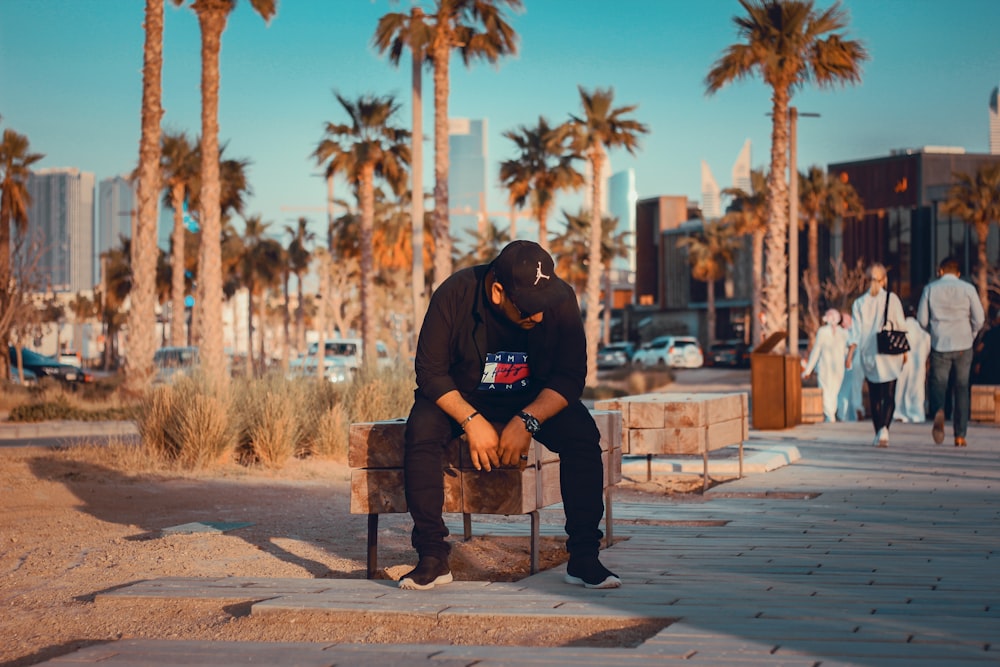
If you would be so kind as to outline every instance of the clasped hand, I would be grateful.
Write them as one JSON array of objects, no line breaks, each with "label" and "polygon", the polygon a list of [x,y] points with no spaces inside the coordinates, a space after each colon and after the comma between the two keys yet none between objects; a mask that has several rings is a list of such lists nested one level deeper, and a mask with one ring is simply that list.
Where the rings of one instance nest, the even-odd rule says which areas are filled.
[{"label": "clasped hand", "polygon": [[468,443],[472,464],[476,470],[490,471],[494,468],[503,466],[510,467],[516,466],[522,471],[526,466],[526,460],[520,457],[527,454],[531,440],[531,435],[525,428],[523,422],[519,417],[514,417],[499,434],[492,424],[484,419],[473,420],[466,428],[466,439]]}]

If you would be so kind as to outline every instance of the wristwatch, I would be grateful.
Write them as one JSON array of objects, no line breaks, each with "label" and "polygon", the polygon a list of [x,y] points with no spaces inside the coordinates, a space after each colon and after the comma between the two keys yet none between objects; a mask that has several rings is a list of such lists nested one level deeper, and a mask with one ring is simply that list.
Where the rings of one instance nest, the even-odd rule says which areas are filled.
[{"label": "wristwatch", "polygon": [[518,416],[523,420],[526,429],[530,434],[535,435],[541,428],[541,424],[537,418],[530,414],[524,411],[520,411]]}]

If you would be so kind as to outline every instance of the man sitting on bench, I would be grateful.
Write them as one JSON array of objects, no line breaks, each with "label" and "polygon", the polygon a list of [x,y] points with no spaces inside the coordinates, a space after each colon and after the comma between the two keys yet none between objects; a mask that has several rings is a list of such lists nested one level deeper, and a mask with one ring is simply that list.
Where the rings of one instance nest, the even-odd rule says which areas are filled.
[{"label": "man sitting on bench", "polygon": [[[568,560],[566,582],[592,588],[620,587],[622,581],[599,562],[598,553],[603,535],[598,526],[603,515],[603,471],[598,428],[581,399],[586,374],[586,344],[580,311],[573,288],[555,275],[553,258],[535,242],[513,241],[490,264],[461,269],[444,281],[432,296],[419,336],[415,361],[417,388],[405,431],[405,497],[414,523],[411,542],[420,558],[417,567],[400,578],[399,588],[422,590],[453,581],[448,562],[450,547],[442,514],[444,499],[442,459],[446,444],[464,431],[474,468],[488,472],[499,466],[525,466],[532,437],[560,456],[560,485],[566,519]],[[492,424],[504,424],[499,432]]]}]

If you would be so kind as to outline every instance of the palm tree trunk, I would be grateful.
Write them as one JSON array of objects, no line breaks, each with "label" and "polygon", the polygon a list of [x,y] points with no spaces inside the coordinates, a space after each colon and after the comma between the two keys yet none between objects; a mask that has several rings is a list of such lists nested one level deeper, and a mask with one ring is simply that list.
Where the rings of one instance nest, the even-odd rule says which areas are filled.
[{"label": "palm tree trunk", "polygon": [[324,252],[318,252],[319,292],[317,302],[317,311],[315,325],[318,332],[318,341],[316,358],[318,378],[321,379],[325,376],[326,304],[329,297],[329,255]]},{"label": "palm tree trunk", "polygon": [[819,301],[820,297],[818,237],[818,219],[814,216],[810,216],[808,223],[808,270],[804,282],[808,300],[807,313],[807,325],[810,347],[814,343],[816,332],[820,325]]},{"label": "palm tree trunk", "polygon": [[434,158],[435,178],[434,194],[435,206],[433,216],[433,237],[435,242],[433,286],[435,290],[452,272],[452,246],[450,232],[448,176],[449,168],[448,121],[449,65],[450,47],[443,36],[435,40],[433,57],[434,67],[435,134],[434,141],[435,154]]},{"label": "palm tree trunk", "polygon": [[198,12],[202,41],[202,91],[201,184],[200,201],[201,248],[198,278],[201,286],[200,295],[201,331],[200,354],[202,363],[209,371],[207,377],[217,390],[228,385],[228,375],[222,371],[225,367],[221,314],[222,301],[221,224],[219,165],[218,116],[220,76],[219,61],[222,36],[231,6],[213,6],[206,3],[207,8]]},{"label": "palm tree trunk", "polygon": [[305,332],[304,305],[304,290],[302,272],[296,272],[297,286],[296,330],[296,346],[298,354],[303,354],[306,352],[305,347]]},{"label": "palm tree trunk", "polygon": [[143,82],[138,193],[138,218],[131,246],[133,278],[130,295],[131,305],[128,316],[129,336],[129,348],[125,374],[125,391],[133,394],[141,392],[147,385],[153,374],[153,357],[156,345],[155,327],[157,242],[157,201],[161,186],[160,162],[161,116],[162,41],[164,21],[164,0],[147,0],[145,15],[146,36],[144,50]]},{"label": "palm tree trunk", "polygon": [[185,185],[176,183],[171,189],[171,203],[173,210],[173,227],[171,237],[172,244],[171,257],[171,329],[170,342],[172,346],[182,346],[186,343],[185,322],[185,232],[183,217],[183,208]]},{"label": "palm tree trunk", "polygon": [[752,291],[753,297],[752,302],[751,349],[755,348],[763,341],[763,329],[761,320],[763,295],[764,238],[766,233],[762,230],[752,233]]},{"label": "palm tree trunk", "polygon": [[290,291],[289,287],[290,281],[290,272],[286,269],[283,273],[283,294],[284,298],[283,319],[282,342],[282,365],[283,371],[287,373],[289,365],[290,347],[290,322],[291,318],[290,305]]},{"label": "palm tree trunk", "polygon": [[247,310],[248,349],[245,372],[248,379],[254,378],[254,357],[253,340],[254,328],[253,323],[254,317],[254,298],[255,282],[251,276],[247,282],[248,297]]},{"label": "palm tree trunk", "polygon": [[[422,114],[422,60],[419,53],[411,51],[412,61],[411,93],[412,99],[411,166],[411,232],[412,262],[411,281],[413,316],[413,329],[417,330],[421,325],[424,315],[424,299],[425,283],[423,258],[424,212],[423,187]],[[413,8],[414,15],[421,10]]]},{"label": "palm tree trunk", "polygon": [[373,240],[374,216],[374,165],[369,163],[362,166],[359,188],[361,203],[361,222],[360,235],[361,255],[360,262],[361,284],[361,321],[363,352],[363,367],[373,366],[377,357],[376,352],[374,309],[374,263]]},{"label": "palm tree trunk", "polygon": [[777,331],[786,331],[787,315],[787,279],[788,261],[786,250],[788,231],[788,186],[786,177],[789,134],[788,119],[789,91],[787,87],[775,86],[772,98],[772,130],[771,163],[768,179],[769,197],[769,218],[765,240],[766,252],[766,262],[763,291],[765,319],[762,332],[765,337]]},{"label": "palm tree trunk", "polygon": [[[586,386],[597,386],[597,353],[599,334],[600,291],[602,267],[601,257],[602,225],[600,206],[600,178],[593,178],[591,183],[590,238],[586,292],[587,310],[585,320],[585,331],[587,351],[586,369]],[[591,151],[590,159],[593,174],[599,174],[605,157],[603,148],[599,146]]]}]

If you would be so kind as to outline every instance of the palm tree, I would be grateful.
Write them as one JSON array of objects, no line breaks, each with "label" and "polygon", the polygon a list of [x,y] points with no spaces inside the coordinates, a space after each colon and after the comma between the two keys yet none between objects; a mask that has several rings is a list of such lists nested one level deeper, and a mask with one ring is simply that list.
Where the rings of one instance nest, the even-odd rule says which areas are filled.
[{"label": "palm tree", "polygon": [[[247,329],[249,337],[247,364],[247,376],[253,376],[255,364],[253,349],[254,316],[256,299],[262,296],[265,289],[276,286],[281,277],[283,250],[279,242],[265,236],[270,223],[263,222],[259,215],[246,217],[243,238],[243,253],[240,270],[243,280],[248,292]],[[264,358],[263,339],[263,331],[260,333],[260,354],[258,358],[262,363]],[[258,319],[263,323],[263,316]]]},{"label": "palm tree", "polygon": [[692,277],[707,284],[706,334],[708,346],[717,339],[715,294],[715,282],[725,277],[727,268],[733,264],[739,242],[735,228],[719,221],[709,221],[704,223],[703,229],[678,240],[676,246],[687,249],[689,262],[692,268]]},{"label": "palm tree", "polygon": [[399,106],[392,96],[363,95],[353,102],[336,92],[336,98],[350,119],[348,124],[326,123],[325,136],[351,156],[344,161],[352,167],[348,177],[355,186],[361,215],[360,233],[362,334],[364,364],[375,363],[376,351],[373,280],[374,276],[373,239],[375,208],[375,178],[382,178],[398,196],[405,187],[406,167],[410,161],[408,142],[410,132],[391,124]]},{"label": "palm tree", "polygon": [[[11,281],[11,235],[12,225],[19,235],[26,231],[28,223],[27,210],[32,201],[26,188],[31,166],[45,156],[30,152],[30,143],[27,137],[7,127],[4,131],[0,148],[0,285],[7,286]],[[9,355],[0,355],[0,379],[9,377]],[[0,348],[7,349],[9,338],[9,325],[0,330]],[[3,304],[5,313],[8,304]],[[6,296],[7,290],[3,289],[2,293]]]},{"label": "palm tree", "polygon": [[820,166],[811,166],[807,173],[800,173],[799,178],[800,205],[799,210],[807,225],[807,270],[804,276],[803,285],[807,297],[806,326],[811,346],[820,323],[820,295],[821,289],[819,277],[819,222],[829,225],[846,215],[862,215],[863,208],[860,198],[853,186],[839,178],[825,172]]},{"label": "palm tree", "polygon": [[[496,63],[502,56],[515,54],[517,50],[517,35],[505,19],[504,8],[519,12],[523,6],[522,0],[434,0],[434,12],[422,17],[414,15],[409,19],[423,22],[429,33],[421,38],[426,50],[426,57],[433,67],[434,95],[434,170],[435,174],[433,228],[435,247],[433,288],[441,284],[452,272],[452,246],[449,227],[449,203],[448,182],[449,160],[448,129],[449,63],[452,50],[458,49],[467,67],[476,59]],[[398,20],[386,24],[383,32],[392,35],[391,24],[400,25]]]},{"label": "palm tree", "polygon": [[584,184],[583,175],[573,167],[573,161],[581,157],[570,150],[570,143],[573,138],[573,127],[568,122],[553,128],[543,116],[539,116],[537,127],[519,126],[516,130],[504,132],[503,136],[514,143],[518,152],[517,157],[502,162],[500,166],[500,181],[509,191],[509,203],[521,209],[530,200],[533,215],[538,223],[538,239],[541,246],[548,250],[547,218],[555,202],[555,195],[562,190],[577,190]]},{"label": "palm tree", "polygon": [[397,67],[405,47],[410,49],[411,55],[411,110],[412,114],[411,131],[411,243],[413,248],[411,271],[411,293],[414,323],[417,327],[423,318],[426,286],[423,254],[424,220],[422,96],[422,69],[426,59],[426,50],[432,33],[421,8],[414,6],[409,15],[402,13],[389,13],[380,18],[373,40],[375,46],[383,55],[388,49],[390,62]]},{"label": "palm tree", "polygon": [[751,347],[756,347],[762,340],[762,321],[764,249],[764,241],[767,228],[768,202],[768,183],[763,171],[755,169],[751,171],[751,184],[752,192],[748,193],[738,188],[730,188],[723,190],[724,194],[734,197],[733,209],[723,217],[723,222],[732,225],[736,233],[751,236],[752,286],[750,340]]},{"label": "palm tree", "polygon": [[770,171],[768,176],[769,210],[766,238],[766,269],[764,280],[765,335],[784,329],[787,316],[786,272],[788,268],[785,250],[788,230],[788,188],[787,179],[789,136],[789,105],[794,90],[813,80],[820,88],[860,81],[861,63],[869,58],[862,42],[844,39],[842,32],[847,26],[847,13],[841,10],[839,2],[821,13],[815,8],[813,0],[739,0],[747,15],[733,17],[741,42],[728,47],[712,67],[705,80],[708,93],[713,94],[729,83],[758,74],[772,90],[772,135]]},{"label": "palm tree", "polygon": [[164,204],[170,207],[173,212],[173,225],[171,237],[171,262],[172,272],[170,345],[181,346],[186,343],[185,324],[185,301],[186,292],[185,269],[185,239],[184,206],[197,171],[199,159],[197,149],[192,146],[185,132],[169,133],[163,135],[161,153],[161,168],[165,187]]},{"label": "palm tree", "polygon": [[977,262],[976,285],[984,311],[989,313],[989,306],[987,240],[990,224],[1000,223],[1000,164],[983,164],[972,174],[961,172],[953,174],[955,181],[948,191],[948,198],[943,205],[944,212],[957,216],[974,228],[977,238]]},{"label": "palm tree", "polygon": [[290,272],[296,277],[297,287],[296,334],[296,346],[300,354],[305,351],[304,296],[303,273],[308,270],[312,255],[309,247],[315,240],[315,234],[308,229],[308,220],[304,217],[299,217],[295,227],[285,225],[285,232],[291,236],[287,250],[287,254]]},{"label": "palm tree", "polygon": [[[202,231],[202,249],[199,273],[199,311],[206,314],[200,353],[203,364],[214,371],[225,367],[221,322],[222,300],[221,221],[219,162],[220,158],[218,116],[220,76],[219,61],[222,34],[237,0],[192,0],[191,6],[198,18],[201,34],[202,77],[201,82],[202,103],[201,118],[201,177],[203,183],[199,221]],[[276,12],[277,0],[249,0],[255,11],[268,22]],[[223,387],[227,381],[224,373],[212,373],[210,377],[217,387]],[[171,0],[179,7],[185,0]]]},{"label": "palm tree", "polygon": [[575,135],[573,145],[575,152],[584,155],[590,164],[592,177],[591,181],[590,208],[591,220],[586,305],[585,331],[587,340],[587,386],[595,386],[597,382],[597,353],[599,333],[599,309],[602,272],[601,256],[602,236],[601,213],[601,180],[599,176],[606,160],[608,149],[622,147],[633,155],[638,146],[638,135],[648,132],[647,126],[629,117],[638,105],[613,108],[613,88],[597,89],[591,93],[579,87],[583,111],[581,116],[571,116]]}]

